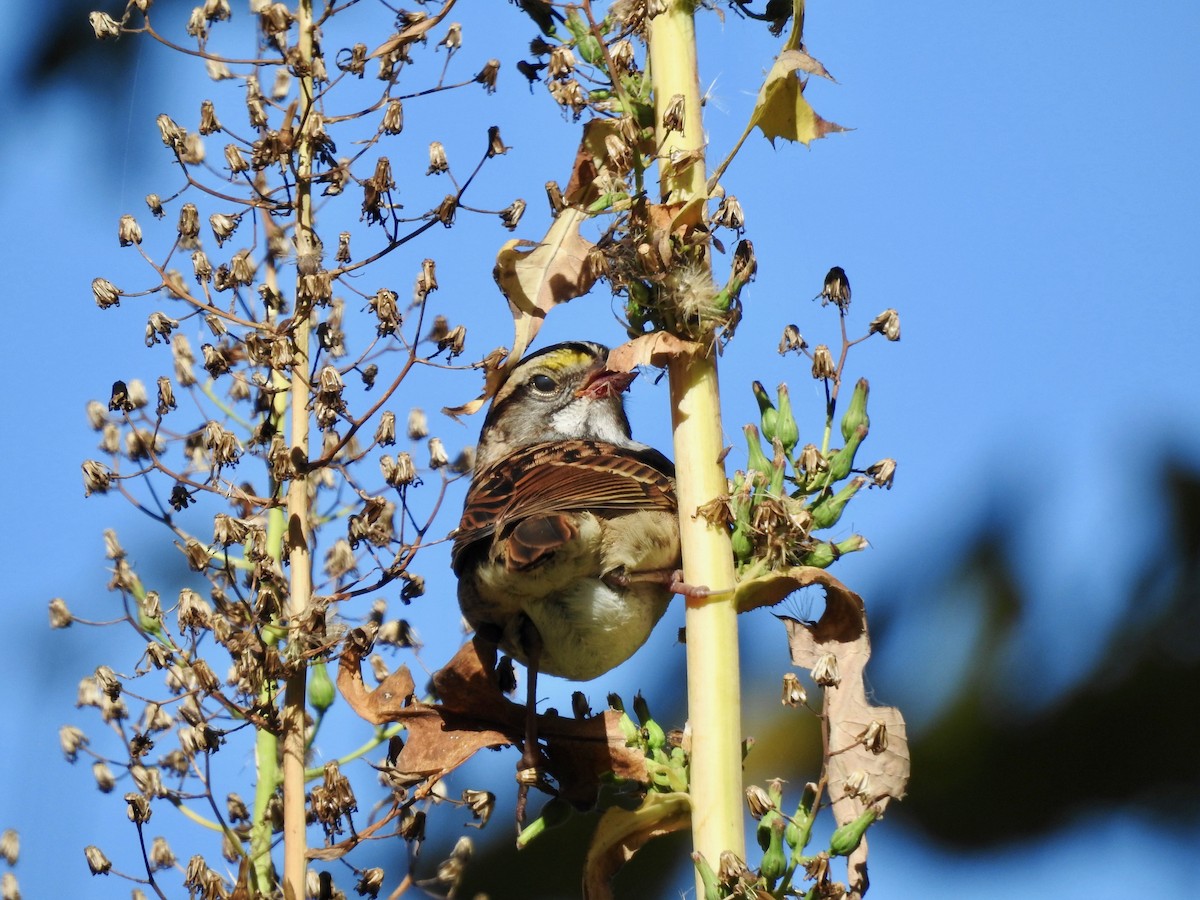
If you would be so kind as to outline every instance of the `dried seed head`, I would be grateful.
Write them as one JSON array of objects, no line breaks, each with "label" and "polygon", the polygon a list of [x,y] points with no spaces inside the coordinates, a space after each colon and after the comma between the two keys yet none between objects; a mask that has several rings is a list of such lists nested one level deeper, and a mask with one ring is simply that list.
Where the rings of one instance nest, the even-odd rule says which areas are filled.
[{"label": "dried seed head", "polygon": [[856,797],[866,804],[871,801],[870,793],[871,781],[869,773],[863,770],[855,770],[846,777],[843,787],[844,795],[851,797]]},{"label": "dried seed head", "polygon": [[775,805],[767,791],[758,785],[750,785],[745,790],[745,795],[749,811],[754,820],[759,820],[768,812],[775,809]]},{"label": "dried seed head", "polygon": [[386,108],[380,127],[381,134],[390,135],[399,135],[403,130],[404,125],[403,106],[401,100],[393,98]]},{"label": "dried seed head", "polygon": [[395,334],[403,322],[398,307],[398,296],[395,291],[385,288],[380,288],[368,303],[377,318],[376,330],[379,336]]},{"label": "dried seed head", "polygon": [[830,652],[821,656],[811,671],[811,676],[815,684],[825,687],[837,686],[841,681],[837,657]]},{"label": "dried seed head", "polygon": [[85,856],[90,870],[93,875],[102,874],[106,874],[112,869],[112,864],[100,849],[94,845],[85,846]]},{"label": "dried seed head", "polygon": [[123,247],[142,243],[143,238],[141,229],[135,218],[131,215],[127,214],[120,217],[118,233],[119,244]]},{"label": "dried seed head", "polygon": [[887,724],[880,720],[873,720],[855,739],[862,744],[872,753],[878,754],[887,749],[888,742]]},{"label": "dried seed head", "polygon": [[169,317],[161,312],[154,312],[148,318],[145,333],[145,343],[148,348],[160,342],[165,343],[170,343],[170,336],[173,330],[179,327],[179,321]]},{"label": "dried seed head", "polygon": [[891,490],[897,463],[893,458],[885,458],[873,464],[867,468],[866,472],[872,479],[873,485]]},{"label": "dried seed head", "polygon": [[195,362],[195,356],[190,347],[190,343],[184,335],[176,334],[172,340],[172,352],[175,370],[175,380],[183,387],[190,387],[198,382],[192,368]]},{"label": "dried seed head", "polygon": [[456,22],[450,24],[446,34],[443,39],[437,43],[437,47],[446,46],[451,53],[462,46],[462,27],[460,23]]},{"label": "dried seed head", "polygon": [[441,338],[437,341],[438,351],[448,350],[448,355],[451,359],[462,354],[465,345],[466,329],[464,325],[458,325],[451,329]]},{"label": "dried seed head", "polygon": [[382,413],[374,438],[377,443],[384,446],[390,446],[395,444],[395,414],[391,411],[386,411]]},{"label": "dried seed head", "polygon": [[428,436],[428,426],[427,417],[424,411],[419,408],[414,408],[409,411],[406,431],[408,438],[415,441],[423,439]]},{"label": "dried seed head", "polygon": [[81,465],[85,490],[85,496],[89,496],[93,493],[106,493],[111,485],[112,473],[103,463],[93,460],[87,460]]},{"label": "dried seed head", "polygon": [[161,199],[157,193],[151,193],[146,195],[145,200],[147,207],[155,218],[160,219],[166,215],[162,205]]},{"label": "dried seed head", "polygon": [[230,19],[231,15],[229,0],[205,0],[204,7],[204,15],[209,22],[226,21]]},{"label": "dried seed head", "polygon": [[53,598],[49,604],[49,613],[50,627],[53,629],[59,629],[69,627],[74,620],[65,602],[62,598]]},{"label": "dried seed head", "polygon": [[849,308],[851,297],[851,291],[847,275],[841,267],[835,266],[830,269],[825,277],[823,287],[818,296],[822,301],[823,306],[831,302],[843,313]]},{"label": "dried seed head", "polygon": [[256,268],[249,249],[243,249],[234,255],[231,260],[230,267],[232,278],[236,284],[248,286],[252,284],[254,279]]},{"label": "dried seed head", "polygon": [[489,147],[487,153],[487,158],[492,158],[499,155],[504,155],[510,148],[505,145],[500,134],[499,126],[490,126],[488,130]]},{"label": "dried seed head", "polygon": [[828,379],[836,377],[836,369],[830,349],[827,345],[821,344],[814,349],[812,357],[812,375],[814,379]]},{"label": "dried seed head", "polygon": [[80,749],[89,743],[88,739],[79,727],[67,725],[60,728],[59,732],[60,748],[68,762],[75,762]]},{"label": "dried seed head", "polygon": [[185,249],[195,249],[199,246],[198,242],[199,228],[199,214],[195,204],[188,202],[181,207],[177,230],[181,247]]},{"label": "dried seed head", "polygon": [[673,132],[683,133],[685,129],[685,97],[681,94],[676,94],[671,97],[663,114],[662,127],[664,132]]},{"label": "dried seed head", "polygon": [[480,72],[475,76],[474,81],[483,85],[487,93],[491,94],[495,92],[497,79],[501,64],[498,59],[493,58],[488,61]]},{"label": "dried seed head", "polygon": [[109,793],[115,786],[115,776],[110,767],[103,761],[95,761],[92,767],[92,773],[98,789],[103,793]]},{"label": "dried seed head", "polygon": [[[271,98],[277,102],[280,102],[286,98],[290,92],[292,79],[291,74],[287,68],[283,67],[278,67],[276,71],[270,92]],[[314,80],[326,80],[318,77],[314,71]]]},{"label": "dried seed head", "polygon": [[605,151],[610,168],[623,175],[631,169],[633,162],[633,153],[631,148],[621,135],[613,133],[606,136],[604,140]]},{"label": "dried seed head", "polygon": [[206,254],[203,250],[196,250],[191,257],[193,265],[194,276],[198,284],[202,285],[211,282],[213,278],[213,270],[210,262]]},{"label": "dried seed head", "polygon": [[416,280],[415,291],[422,300],[430,293],[438,289],[438,284],[436,276],[436,264],[433,259],[427,258],[422,261],[422,269]]},{"label": "dried seed head", "polygon": [[[236,230],[240,222],[240,216],[234,216],[223,214],[214,214],[209,217],[210,226],[220,248]],[[242,251],[248,254],[249,251]]]},{"label": "dried seed head", "polygon": [[93,429],[98,431],[105,427],[108,423],[107,412],[105,405],[95,400],[87,402],[86,413],[89,424]]},{"label": "dried seed head", "polygon": [[570,79],[565,81],[553,81],[549,83],[549,91],[552,97],[559,105],[572,111],[573,119],[577,120],[588,105],[588,98],[586,93],[575,79]]},{"label": "dried seed head", "polygon": [[448,171],[448,162],[444,146],[440,141],[432,141],[429,146],[429,166],[425,175],[431,175],[444,173]]},{"label": "dried seed head", "polygon": [[119,37],[121,32],[120,24],[105,12],[94,11],[89,14],[89,22],[93,29],[95,37],[100,40]]},{"label": "dried seed head", "polygon": [[207,135],[221,131],[221,126],[216,116],[214,106],[211,100],[202,100],[200,122],[198,129],[200,135]]},{"label": "dried seed head", "polygon": [[449,459],[443,444],[440,438],[434,437],[429,439],[428,445],[430,460],[429,464],[431,469],[438,469],[448,465]]},{"label": "dried seed head", "polygon": [[127,817],[136,824],[145,824],[151,817],[152,813],[149,800],[143,794],[135,792],[129,792],[124,795],[127,806]]},{"label": "dried seed head", "polygon": [[552,216],[556,217],[566,207],[566,203],[559,186],[554,180],[546,182],[545,187],[551,211]]},{"label": "dried seed head", "polygon": [[740,233],[744,229],[745,223],[743,210],[738,200],[733,195],[728,195],[721,200],[712,218],[712,223],[716,226],[729,228]]},{"label": "dried seed head", "polygon": [[869,333],[882,333],[890,341],[899,341],[901,334],[900,323],[898,312],[890,307],[880,314],[871,321],[869,328]]},{"label": "dried seed head", "polygon": [[453,225],[458,205],[458,201],[455,195],[451,194],[445,197],[441,203],[433,212],[435,218],[439,221],[447,228]]},{"label": "dried seed head", "polygon": [[794,708],[805,704],[807,700],[806,692],[801,684],[797,675],[793,672],[788,672],[783,675],[781,703]]},{"label": "dried seed head", "polygon": [[524,200],[518,198],[508,207],[499,213],[503,226],[507,229],[511,231],[515,230],[519,223],[526,209],[526,204]]},{"label": "dried seed head", "polygon": [[609,54],[615,68],[623,72],[632,72],[635,66],[635,52],[632,42],[627,38],[622,38],[610,47]]},{"label": "dried seed head", "polygon": [[230,80],[235,77],[233,73],[225,63],[216,59],[210,58],[205,61],[206,73],[211,80],[215,81]]},{"label": "dried seed head", "polygon": [[103,310],[113,306],[119,306],[122,292],[111,282],[105,278],[94,278],[91,284],[96,304]]},{"label": "dried seed head", "polygon": [[495,795],[489,791],[464,789],[462,793],[462,801],[471,811],[473,816],[479,823],[478,827],[482,828],[486,825],[494,809],[495,801]]},{"label": "dried seed head", "polygon": [[15,865],[19,859],[20,845],[19,833],[14,829],[9,828],[4,831],[0,838],[0,858],[2,858],[11,866]]},{"label": "dried seed head", "polygon": [[548,72],[551,77],[557,79],[566,79],[572,74],[576,66],[576,59],[570,47],[560,45],[551,49],[548,67]]},{"label": "dried seed head", "polygon": [[164,837],[156,836],[153,840],[148,856],[153,870],[160,870],[173,868],[178,863],[175,855]]},{"label": "dried seed head", "polygon": [[182,145],[177,152],[179,161],[186,165],[198,165],[204,161],[206,155],[204,145],[199,134],[188,132],[184,136]]},{"label": "dried seed head", "polygon": [[[403,603],[408,604],[414,599],[425,595],[425,579],[421,575],[405,571],[401,573],[401,578],[404,583],[400,596]],[[419,641],[414,646],[420,646]]]}]

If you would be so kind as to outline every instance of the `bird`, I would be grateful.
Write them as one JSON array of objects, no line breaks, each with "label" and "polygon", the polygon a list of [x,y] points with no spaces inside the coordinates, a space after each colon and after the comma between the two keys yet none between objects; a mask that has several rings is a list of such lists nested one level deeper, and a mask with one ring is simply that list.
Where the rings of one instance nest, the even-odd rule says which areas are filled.
[{"label": "bird", "polygon": [[622,396],[637,374],[607,368],[608,347],[591,341],[569,341],[546,347],[521,359],[496,393],[481,428],[474,469],[451,552],[461,611],[478,638],[527,666],[527,722],[524,751],[517,770],[537,771],[540,760],[536,739],[536,681],[539,671],[579,682],[594,679],[626,660],[645,642],[675,593],[703,595],[704,589],[684,585],[680,571],[680,548],[673,464],[660,451],[633,439]]}]

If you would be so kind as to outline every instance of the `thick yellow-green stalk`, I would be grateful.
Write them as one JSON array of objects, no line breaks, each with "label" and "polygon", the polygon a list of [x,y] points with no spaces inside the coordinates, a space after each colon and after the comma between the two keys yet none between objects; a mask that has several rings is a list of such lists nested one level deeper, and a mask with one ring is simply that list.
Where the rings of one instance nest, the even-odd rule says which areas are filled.
[{"label": "thick yellow-green stalk", "polygon": [[[304,897],[306,860],[305,768],[305,671],[298,653],[292,653],[295,672],[287,679],[282,716],[284,847],[283,883],[285,896]],[[301,629],[306,619],[312,591],[310,506],[307,474],[297,470],[289,484],[287,499],[287,536],[289,561],[289,645],[294,652],[302,643]],[[297,260],[311,260],[314,248],[312,196],[311,192],[312,148],[306,125],[313,110],[313,79],[307,73],[299,79],[298,123],[297,210],[295,233]],[[293,459],[309,460],[309,377],[311,324],[309,312],[298,310],[293,336],[297,359],[291,378],[291,426],[290,445]],[[311,63],[314,50],[312,0],[300,0],[297,15],[299,57],[302,63]]]},{"label": "thick yellow-green stalk", "polygon": [[[713,595],[702,600],[687,600],[686,622],[691,760],[691,785],[694,849],[703,854],[715,870],[721,852],[727,849],[745,857],[742,807],[740,686],[736,612],[733,599],[734,569],[728,532],[696,515],[697,508],[728,492],[721,455],[723,444],[715,353],[705,357],[676,359],[669,368],[685,582],[711,587]],[[656,134],[660,143],[660,183],[663,201],[676,203],[705,198],[704,140],[692,0],[669,0],[667,10],[651,20],[649,30],[649,66],[655,99]],[[684,130],[667,133],[663,126],[664,111],[676,96],[684,97]],[[697,221],[703,214],[703,202],[692,207]],[[681,166],[671,160],[690,160]]]}]

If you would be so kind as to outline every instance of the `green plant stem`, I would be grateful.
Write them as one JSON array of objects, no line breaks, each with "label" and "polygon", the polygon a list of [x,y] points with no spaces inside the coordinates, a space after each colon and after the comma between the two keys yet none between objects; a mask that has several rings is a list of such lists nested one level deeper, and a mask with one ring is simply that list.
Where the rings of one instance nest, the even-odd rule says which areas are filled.
[{"label": "green plant stem", "polygon": [[[710,597],[688,599],[686,613],[693,847],[714,866],[726,849],[745,858],[742,805],[740,687],[733,557],[728,531],[695,514],[700,506],[728,492],[722,457],[723,445],[715,353],[674,359],[668,368],[672,408],[681,535],[685,582],[711,588]],[[655,106],[656,134],[660,142],[660,192],[664,202],[685,203],[697,224],[703,215],[706,186],[703,156],[704,140],[692,0],[670,0],[666,10],[649,22],[648,49]],[[684,132],[667,133],[662,123],[666,108],[676,94],[684,97]],[[693,162],[677,167],[670,160],[677,153]],[[697,875],[698,893],[703,897],[703,886]]]}]

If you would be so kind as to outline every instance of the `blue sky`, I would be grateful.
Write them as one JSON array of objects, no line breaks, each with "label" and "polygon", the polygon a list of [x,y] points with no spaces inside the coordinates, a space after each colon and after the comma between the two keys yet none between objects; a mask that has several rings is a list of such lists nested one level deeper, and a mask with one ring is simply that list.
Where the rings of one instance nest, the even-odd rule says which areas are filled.
[{"label": "blue sky", "polygon": [[[904,338],[897,346],[873,339],[851,355],[850,371],[872,379],[872,433],[864,453],[899,459],[895,490],[862,497],[850,517],[875,548],[841,564],[839,575],[866,596],[899,578],[913,596],[936,581],[982,509],[1010,509],[1031,606],[1022,625],[1019,651],[1046,663],[1038,704],[1091,671],[1125,607],[1120,591],[1139,549],[1161,541],[1150,461],[1166,452],[1200,464],[1197,346],[1200,289],[1198,144],[1200,7],[1191,4],[1041,3],[990,5],[934,2],[922,4],[811,3],[805,39],[841,84],[813,83],[807,95],[821,114],[855,130],[801,148],[752,139],[723,182],[743,203],[760,264],[737,339],[721,365],[731,444],[754,415],[749,381],[787,382],[815,430],[819,392],[804,368],[773,353],[782,325],[795,321],[812,343],[833,338],[836,322],[811,299],[830,265],[844,266],[854,287],[853,318],[861,327],[886,306],[900,310]],[[10,688],[0,747],[0,826],[21,829],[24,855],[17,870],[26,896],[128,896],[125,886],[90,880],[79,848],[126,827],[120,796],[97,800],[85,768],[67,768],[57,749],[57,726],[87,719],[73,710],[75,683],[99,663],[133,658],[102,631],[46,632],[48,598],[61,595],[83,616],[105,618],[102,528],[115,526],[146,570],[167,580],[178,562],[119,500],[82,497],[78,465],[95,447],[82,410],[117,378],[163,364],[141,345],[146,306],[99,312],[87,285],[98,274],[132,286],[137,267],[115,239],[118,216],[132,210],[151,229],[140,198],[151,189],[169,194],[172,174],[152,121],[163,110],[190,124],[204,90],[186,81],[192,69],[145,46],[134,82],[90,93],[78,85],[2,102],[9,122],[0,152],[10,182],[0,199],[7,247],[8,350],[0,364],[16,406],[0,436],[10,643],[0,668]],[[938,850],[914,834],[884,831],[874,840],[873,897],[996,897],[1010,893],[1015,865],[1030,882],[1074,876],[1060,897],[1118,896],[1113,860],[1157,859],[1156,884],[1168,895],[1200,874],[1177,843],[1131,809],[1102,826],[1081,822],[1058,837],[975,857]],[[487,125],[498,121],[513,151],[485,169],[474,203],[497,209],[521,195],[531,210],[518,236],[536,239],[545,225],[541,184],[568,174],[575,131],[509,67],[484,112],[482,90],[463,97],[464,125],[433,103],[406,105],[406,139],[392,159],[420,159],[436,137],[464,173],[480,151]],[[389,277],[403,294],[425,254],[438,258],[441,286],[433,309],[470,325],[469,356],[510,340],[508,314],[490,279],[495,250],[510,236],[491,223],[466,221],[390,263]],[[875,678],[877,691],[905,706],[915,727],[936,717],[939,695],[960,669],[974,622],[969,605],[951,618],[949,634],[929,635],[918,618],[893,609],[895,646],[877,647],[888,682]],[[727,13],[724,25],[705,17],[701,55],[713,159],[737,137],[778,41]],[[533,31],[507,3],[461,10],[466,43],[456,71],[469,76],[490,55],[510,61]],[[606,297],[597,294],[554,312],[542,338],[621,340]],[[635,434],[665,449],[666,389],[643,377],[630,395]],[[447,602],[419,622],[434,662],[453,639],[452,584],[431,556],[426,577]],[[396,406],[424,405],[449,446],[470,443],[477,423],[460,428],[432,412],[473,394],[475,379],[462,376],[441,400],[424,392]],[[772,671],[786,666],[781,635],[766,616],[746,623],[745,647]],[[636,660],[588,690],[631,693],[654,677]],[[433,206],[446,189],[423,182],[400,188],[416,210]],[[659,629],[648,655],[675,653],[676,610]],[[20,35],[0,30],[0,47],[11,54]],[[1013,659],[1018,684],[1027,660]]]}]

